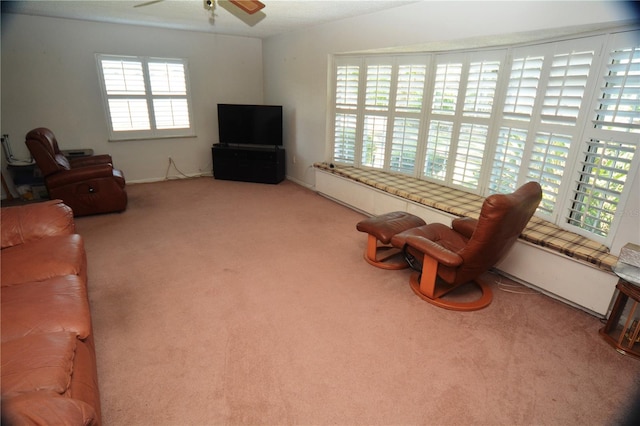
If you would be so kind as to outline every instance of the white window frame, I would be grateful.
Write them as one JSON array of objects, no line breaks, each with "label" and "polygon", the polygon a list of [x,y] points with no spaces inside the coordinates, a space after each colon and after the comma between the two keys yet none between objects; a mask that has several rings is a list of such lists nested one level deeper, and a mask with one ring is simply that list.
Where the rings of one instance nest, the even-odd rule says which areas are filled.
[{"label": "white window frame", "polygon": [[[188,64],[186,59],[100,54],[96,54],[96,60],[106,120],[108,125],[110,141],[118,141],[150,139],[195,137],[195,130],[193,116],[193,110],[190,92]],[[142,74],[140,83],[145,86],[141,90],[108,94],[102,61],[122,61],[134,63],[140,66]],[[153,93],[149,64],[161,64],[169,67],[177,65],[183,70],[184,83],[184,91],[180,90],[173,92],[171,90]],[[114,129],[114,123],[109,102],[117,100],[144,102],[146,109],[146,117],[143,107],[129,113],[129,119],[133,120],[134,113],[139,113],[145,124],[131,125],[129,129]],[[176,124],[169,124],[169,120],[163,124],[157,116],[161,116],[159,102],[165,105],[177,102],[180,106],[175,110],[180,114]],[[174,109],[170,107],[169,116]],[[183,111],[185,102],[187,111]]]},{"label": "white window frame", "polygon": [[[391,82],[392,92],[397,83],[397,64],[404,61],[401,55],[333,55],[331,87],[329,92],[328,127],[328,148],[333,162],[357,167],[377,169],[389,172],[410,174],[415,177],[486,196],[494,192],[505,192],[535,178],[536,174],[542,179],[549,179],[549,195],[544,209],[539,209],[536,215],[567,229],[611,247],[632,183],[640,167],[640,137],[638,133],[625,133],[599,129],[594,121],[611,46],[620,37],[626,38],[625,43],[639,38],[640,31],[634,27],[610,32],[596,33],[587,36],[545,41],[501,48],[417,54],[411,54],[413,61],[421,60],[428,65],[422,111],[415,116],[421,120],[416,159],[412,174],[392,169],[390,158],[394,115],[392,107],[385,111],[373,111],[365,107],[367,65],[374,64],[395,66]],[[604,234],[583,229],[570,223],[569,213],[579,182],[585,147],[588,141],[599,138],[632,144],[637,147],[627,173],[626,184],[617,198],[614,217]],[[336,114],[346,111],[335,106],[336,68],[346,64],[359,70],[359,82],[357,96],[352,96],[352,104],[357,97],[357,104],[348,106],[355,143],[353,156],[338,158],[334,153]],[[491,115],[472,116],[463,112],[470,63],[488,60],[500,60]],[[486,126],[486,141],[478,180],[472,186],[456,184],[452,178],[455,168],[456,154],[462,127]],[[506,106],[513,60],[524,56],[542,57],[539,80],[533,97],[528,92],[530,108],[521,110],[516,114],[507,113]],[[523,147],[514,154],[522,157],[521,163],[513,168],[509,165],[511,183],[508,187],[492,185],[493,162],[497,160],[498,138],[504,133],[503,129],[519,129]],[[454,112],[433,111],[436,70],[439,64],[456,60],[463,64]],[[362,164],[363,125],[366,114],[386,116],[388,120],[385,158],[372,165]],[[425,176],[428,145],[436,136],[430,128],[430,122],[450,122],[451,141],[444,165],[437,176]],[[534,165],[533,148],[548,149],[545,138],[553,139],[558,148],[540,155],[552,156]],[[591,60],[586,77],[580,63],[585,56]],[[569,80],[561,75],[562,71],[569,72]],[[501,157],[509,162],[508,154]],[[581,79],[576,84],[575,75]],[[577,66],[573,60],[561,61],[576,58]]]}]

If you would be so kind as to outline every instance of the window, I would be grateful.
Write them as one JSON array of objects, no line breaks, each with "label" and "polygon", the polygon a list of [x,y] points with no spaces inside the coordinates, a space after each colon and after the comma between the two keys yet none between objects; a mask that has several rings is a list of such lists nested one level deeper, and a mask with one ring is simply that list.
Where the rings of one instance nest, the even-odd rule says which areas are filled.
[{"label": "window", "polygon": [[434,179],[443,183],[473,192],[479,192],[483,175],[483,166],[486,155],[490,129],[490,120],[493,110],[499,72],[504,58],[504,51],[461,54],[439,54],[435,59],[436,64],[433,79],[433,89],[431,97],[431,108],[428,113],[429,129],[426,141],[423,175],[424,179]]},{"label": "window", "polygon": [[408,174],[415,173],[419,137],[427,68],[424,58],[402,57],[380,62],[375,58],[338,60],[336,64],[334,101],[335,107],[333,122],[334,143],[333,148],[333,160],[338,162]]},{"label": "window", "polygon": [[605,60],[602,67],[601,76],[592,110],[596,111],[592,123],[585,132],[586,141],[578,154],[577,173],[568,203],[566,220],[577,232],[606,237],[616,225],[616,214],[626,197],[629,190],[625,184],[632,171],[638,168],[638,157],[636,153],[640,144],[640,47],[638,43],[640,32],[619,33],[612,36],[604,53]]},{"label": "window", "polygon": [[336,56],[332,98],[333,162],[402,173],[482,195],[511,192],[528,181],[535,180],[542,185],[543,198],[536,214],[562,227],[606,244],[610,243],[615,232],[617,213],[627,198],[627,177],[638,170],[640,135],[640,30],[607,34],[498,49],[416,55]]},{"label": "window", "polygon": [[178,59],[169,59],[97,55],[98,67],[101,79],[103,96],[110,128],[110,140],[194,136],[192,123],[186,61]]},{"label": "window", "polygon": [[[603,42],[597,36],[589,38],[516,48],[512,49],[509,79],[502,116],[495,119],[501,124],[493,160],[491,177],[488,186],[488,193],[511,192],[527,181],[534,180],[541,184],[543,196],[537,215],[562,226],[562,200],[570,191],[570,180],[562,178],[570,176],[571,154],[575,156],[576,142],[584,129],[577,124],[581,118],[584,122],[588,99],[584,96],[588,85],[593,84],[597,71],[591,69],[597,46]],[[501,136],[508,133],[508,138]]]}]

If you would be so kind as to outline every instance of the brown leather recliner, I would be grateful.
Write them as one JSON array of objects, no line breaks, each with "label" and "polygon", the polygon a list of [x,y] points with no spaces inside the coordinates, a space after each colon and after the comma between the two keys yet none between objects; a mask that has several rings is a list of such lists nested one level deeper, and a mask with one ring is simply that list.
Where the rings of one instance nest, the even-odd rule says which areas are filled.
[{"label": "brown leather recliner", "polygon": [[[542,194],[540,185],[536,182],[528,182],[510,194],[494,194],[485,199],[478,219],[468,218],[453,219],[451,227],[438,223],[429,224],[404,231],[391,238],[391,245],[404,249],[410,264],[418,271],[411,275],[410,282],[413,291],[424,300],[443,308],[468,311],[480,309],[489,305],[493,299],[491,289],[479,276],[487,271],[499,261],[513,245],[538,207]],[[443,297],[461,285],[472,282],[477,284],[483,293],[479,298],[471,302],[448,299]]]},{"label": "brown leather recliner", "polygon": [[111,156],[107,155],[99,155],[69,159],[60,152],[56,138],[52,131],[46,128],[36,128],[27,133],[25,142],[38,167],[42,173],[50,198],[55,199],[62,199],[73,211],[75,216],[122,211],[126,209],[128,199],[125,187],[125,181],[122,171],[113,168]]}]

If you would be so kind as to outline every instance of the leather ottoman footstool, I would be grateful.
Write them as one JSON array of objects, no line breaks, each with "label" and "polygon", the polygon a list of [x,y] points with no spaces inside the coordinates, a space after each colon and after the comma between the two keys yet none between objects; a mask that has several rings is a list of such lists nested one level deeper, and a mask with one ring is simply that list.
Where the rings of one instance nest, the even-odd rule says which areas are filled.
[{"label": "leather ottoman footstool", "polygon": [[368,233],[368,241],[364,256],[367,262],[379,268],[395,270],[409,267],[402,255],[401,250],[390,245],[392,237],[399,233],[415,227],[426,225],[424,220],[412,214],[401,211],[397,211],[365,219],[359,222],[356,227],[358,231]]}]

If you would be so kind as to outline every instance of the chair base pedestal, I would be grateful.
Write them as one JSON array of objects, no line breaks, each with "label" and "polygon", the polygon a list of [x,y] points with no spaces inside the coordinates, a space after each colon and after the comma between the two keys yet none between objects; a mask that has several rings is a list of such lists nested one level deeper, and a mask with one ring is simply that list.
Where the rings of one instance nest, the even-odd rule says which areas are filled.
[{"label": "chair base pedestal", "polygon": [[489,284],[479,279],[461,285],[475,285],[483,294],[477,299],[470,302],[459,302],[442,298],[461,286],[450,286],[446,283],[439,286],[437,283],[429,284],[424,282],[425,277],[421,277],[421,273],[415,272],[410,276],[410,285],[415,294],[425,301],[441,308],[458,311],[473,311],[482,309],[488,306],[492,301],[493,295]]}]

